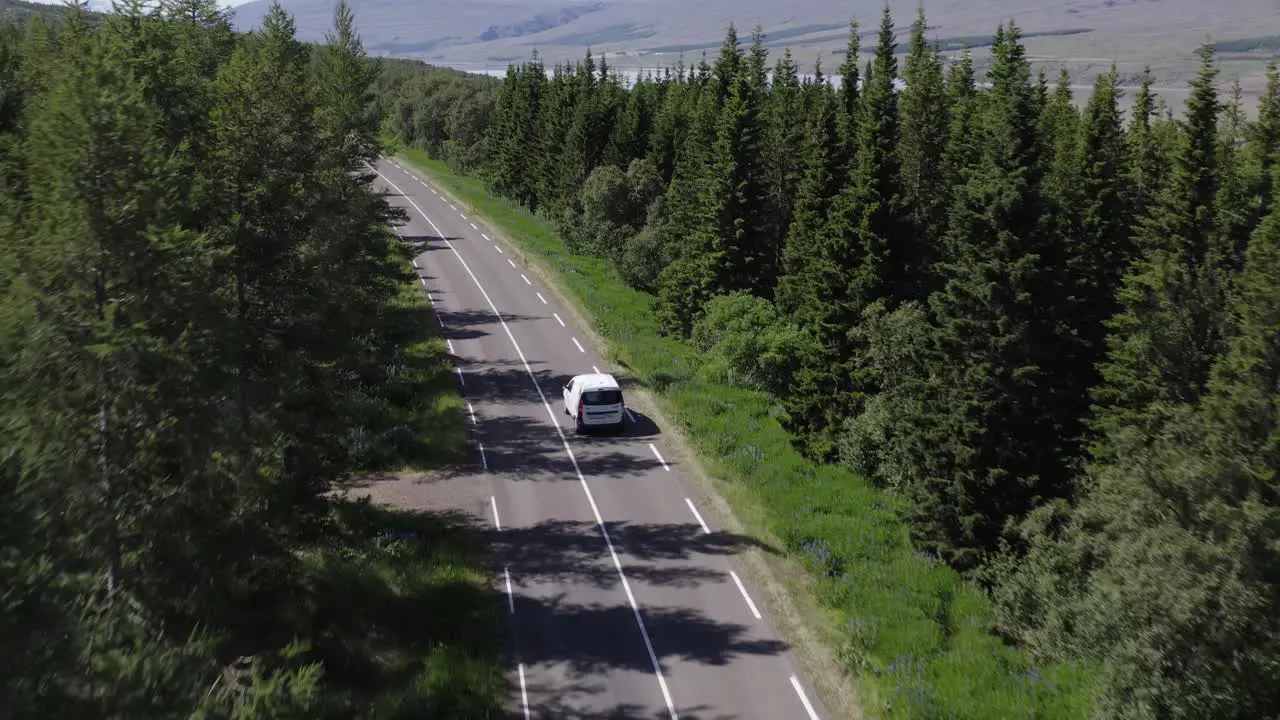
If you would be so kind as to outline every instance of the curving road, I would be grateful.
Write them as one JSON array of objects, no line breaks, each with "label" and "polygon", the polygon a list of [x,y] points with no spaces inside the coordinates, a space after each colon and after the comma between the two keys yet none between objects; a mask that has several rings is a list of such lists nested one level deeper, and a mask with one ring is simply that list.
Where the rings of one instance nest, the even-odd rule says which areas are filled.
[{"label": "curving road", "polygon": [[419,250],[413,263],[443,326],[470,415],[478,463],[476,475],[465,479],[488,490],[490,523],[512,627],[512,717],[567,719],[636,718],[702,720],[819,720],[813,691],[798,677],[790,656],[771,623],[762,616],[736,570],[731,555],[751,540],[708,528],[685,489],[679,468],[668,461],[659,430],[649,419],[634,412],[623,436],[576,436],[563,409],[560,390],[573,374],[611,370],[502,242],[482,224],[395,160],[382,160],[375,168],[390,203],[405,209],[410,220],[396,231]]}]

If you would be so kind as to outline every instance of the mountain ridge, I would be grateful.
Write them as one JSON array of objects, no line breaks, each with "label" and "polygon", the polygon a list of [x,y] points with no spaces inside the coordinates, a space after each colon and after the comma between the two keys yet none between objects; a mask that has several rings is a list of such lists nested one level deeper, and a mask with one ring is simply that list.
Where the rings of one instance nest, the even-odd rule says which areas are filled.
[{"label": "mountain ridge", "polygon": [[[683,50],[687,65],[705,51],[713,57],[730,22],[736,25],[744,43],[757,24],[765,30],[766,45],[776,52],[789,47],[802,69],[808,70],[818,58],[830,69],[841,61],[850,17],[858,18],[864,31],[875,29],[883,4],[878,0],[794,0],[784,5],[760,0],[708,0],[692,5],[682,0],[471,0],[464,4],[414,0],[352,0],[351,4],[365,45],[371,55],[418,59],[442,65],[499,69],[537,53],[549,64],[581,58],[588,48],[619,68],[654,68],[674,64]],[[1028,53],[1041,67],[1063,65],[1083,83],[1114,63],[1123,76],[1136,76],[1144,65],[1151,65],[1158,82],[1177,85],[1189,78],[1194,68],[1194,50],[1207,36],[1223,44],[1223,80],[1240,79],[1246,95],[1257,91],[1266,60],[1280,56],[1280,37],[1259,35],[1275,15],[1274,0],[1240,0],[1214,7],[1196,0],[1089,0],[1070,2],[1035,0],[937,0],[923,5],[936,39],[947,53],[970,45],[980,67],[986,60],[985,46],[999,23],[1012,20],[1022,29]],[[335,0],[280,0],[293,16],[301,39],[320,40],[331,25]],[[233,9],[237,29],[248,30],[258,25],[271,0],[253,0]],[[891,0],[890,6],[902,40],[918,6],[914,0]]]}]

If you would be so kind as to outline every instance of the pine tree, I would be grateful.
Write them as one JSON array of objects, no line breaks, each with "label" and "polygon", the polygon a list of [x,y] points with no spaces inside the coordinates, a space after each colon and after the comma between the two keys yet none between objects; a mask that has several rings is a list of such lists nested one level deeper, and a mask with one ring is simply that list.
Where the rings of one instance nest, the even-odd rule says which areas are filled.
[{"label": "pine tree", "polygon": [[1132,167],[1129,174],[1134,207],[1147,208],[1157,196],[1168,173],[1167,157],[1163,152],[1155,132],[1155,124],[1161,120],[1156,112],[1156,99],[1151,90],[1153,78],[1149,67],[1145,67],[1132,110],[1128,134]]},{"label": "pine tree", "polygon": [[[1144,432],[1154,432],[1162,421],[1163,408],[1194,404],[1200,398],[1212,364],[1222,351],[1225,279],[1217,264],[1223,253],[1213,246],[1218,235],[1214,209],[1218,185],[1217,163],[1219,102],[1213,85],[1218,72],[1211,46],[1200,49],[1201,67],[1188,100],[1185,124],[1169,178],[1146,215],[1141,218],[1135,239],[1141,256],[1119,290],[1120,313],[1109,323],[1108,360],[1101,369],[1105,381],[1095,394],[1096,410],[1095,431],[1115,435],[1122,428],[1137,428]],[[1095,459],[1102,462],[1116,451],[1105,444],[1094,448]]]},{"label": "pine tree", "polygon": [[912,295],[922,299],[933,289],[930,277],[933,262],[940,250],[940,239],[945,229],[945,215],[949,193],[945,165],[949,120],[947,92],[942,64],[937,49],[929,46],[924,38],[927,26],[924,10],[920,9],[912,26],[909,51],[904,70],[905,89],[901,93],[901,137],[899,150],[904,203],[909,212],[910,234],[918,240],[911,247],[918,254],[915,259],[917,287]]},{"label": "pine tree", "polygon": [[[709,167],[703,171],[696,186],[700,192],[690,210],[695,221],[685,226],[690,229],[673,263],[663,272],[659,282],[660,317],[667,331],[687,336],[704,303],[716,295],[744,289],[760,296],[772,291],[774,260],[763,233],[762,218],[764,189],[759,170],[762,161],[761,134],[762,98],[759,93],[764,57],[758,33],[750,60],[743,66],[732,50],[737,39],[731,28],[726,41],[726,53],[718,62],[712,87],[713,93],[724,78],[732,77],[733,84],[717,117]],[[729,66],[740,68],[736,75],[727,76]]]},{"label": "pine tree", "polygon": [[680,67],[679,78],[663,77],[661,98],[655,111],[652,130],[647,145],[647,157],[658,170],[665,183],[670,186],[675,171],[677,155],[682,147],[689,122],[691,99],[696,99],[697,91],[692,82],[682,78],[684,67]]},{"label": "pine tree", "polygon": [[805,133],[805,90],[801,84],[791,54],[787,50],[774,67],[771,88],[765,106],[765,161],[768,175],[767,198],[768,215],[765,219],[766,242],[778,273],[782,272],[781,264],[788,231],[792,222],[796,193],[803,171],[803,149]]},{"label": "pine tree", "polygon": [[860,45],[860,28],[857,21],[850,19],[849,36],[845,52],[845,58],[839,69],[840,80],[837,89],[838,102],[836,108],[837,135],[834,153],[841,176],[847,175],[850,171],[855,155],[857,142],[857,131],[856,127],[859,114],[858,106],[861,93],[861,83],[859,67]]},{"label": "pine tree", "polygon": [[1116,426],[1112,433],[1146,435],[1139,441],[1111,440],[1125,450],[1121,461],[1093,464],[1085,496],[1070,510],[1045,513],[1027,528],[1032,550],[1025,559],[1006,558],[997,597],[1002,630],[1018,636],[1044,658],[1085,658],[1103,668],[1095,713],[1118,718],[1188,717],[1247,718],[1265,716],[1280,699],[1275,657],[1280,645],[1280,629],[1275,622],[1280,574],[1275,570],[1274,547],[1280,535],[1280,494],[1275,481],[1277,423],[1275,409],[1277,361],[1274,339],[1280,327],[1280,210],[1279,206],[1252,238],[1234,309],[1238,331],[1226,355],[1214,365],[1202,404],[1167,407],[1161,433],[1149,435],[1140,427]]},{"label": "pine tree", "polygon": [[[949,122],[947,133],[947,144],[944,155],[944,183],[951,193],[967,178],[966,174],[977,161],[980,145],[976,132],[976,123],[983,98],[978,95],[972,57],[967,47],[951,67],[947,80],[947,103]],[[947,254],[944,232],[942,254]]]},{"label": "pine tree", "polygon": [[540,205],[544,214],[558,219],[565,198],[576,189],[566,183],[571,176],[566,167],[565,146],[573,121],[580,93],[580,73],[575,73],[570,66],[557,63],[543,92],[538,120],[538,132],[542,151],[540,165],[529,174],[536,174],[537,197],[541,198]]},{"label": "pine tree", "polygon": [[1115,297],[1125,272],[1134,259],[1135,252],[1130,231],[1134,216],[1127,176],[1130,158],[1118,105],[1117,75],[1113,67],[1110,73],[1097,77],[1082,123],[1081,140],[1074,158],[1077,169],[1075,176],[1079,189],[1076,198],[1080,203],[1080,226],[1075,248],[1068,248],[1068,267],[1079,303],[1072,315],[1078,318],[1080,337],[1094,359],[1085,362],[1090,368],[1099,360],[1104,348],[1105,321],[1117,310]]},{"label": "pine tree", "polygon": [[842,419],[868,390],[866,378],[855,377],[856,346],[852,345],[849,331],[859,323],[864,309],[881,298],[893,303],[912,295],[918,286],[920,255],[906,227],[899,184],[897,98],[893,88],[896,71],[894,27],[887,8],[883,14],[875,62],[868,75],[859,107],[857,165],[831,203],[829,221],[817,237],[792,236],[797,244],[789,259],[794,264],[803,257],[806,264],[789,279],[784,303],[808,305],[796,308],[794,317],[807,318],[802,327],[816,338],[823,352],[802,362],[789,403],[789,426],[801,436],[808,451],[818,457],[831,458]]},{"label": "pine tree", "polygon": [[534,212],[540,207],[536,181],[526,170],[531,167],[542,167],[544,162],[543,139],[539,120],[547,83],[543,65],[536,56],[519,66],[509,66],[496,111],[495,132],[490,134],[493,158],[492,174],[497,189]]},{"label": "pine tree", "polygon": [[783,274],[780,278],[775,297],[778,308],[802,326],[812,327],[819,321],[821,304],[828,296],[826,287],[819,279],[830,275],[819,267],[819,245],[831,202],[844,182],[836,163],[835,141],[837,130],[837,97],[826,84],[815,86],[805,129],[803,151],[804,174],[797,190],[793,220],[789,228],[782,261]]},{"label": "pine tree", "polygon": [[1280,65],[1273,61],[1267,65],[1267,83],[1265,92],[1259,100],[1256,121],[1247,129],[1253,183],[1259,211],[1264,211],[1271,206],[1275,196],[1276,167],[1280,165]]},{"label": "pine tree", "polygon": [[919,536],[961,567],[969,567],[996,546],[1007,521],[1027,513],[1039,499],[1065,494],[1065,471],[1054,449],[1061,429],[1054,399],[1056,391],[1051,373],[1057,350],[1055,330],[1059,301],[1041,258],[1054,239],[1042,231],[1037,125],[1039,111],[1018,29],[1011,25],[998,33],[990,75],[992,84],[989,115],[984,119],[982,160],[958,191],[951,213],[945,288],[929,299],[937,323],[932,350],[939,386],[923,417],[912,419],[932,441],[925,456],[898,460],[904,466]]},{"label": "pine tree", "polygon": [[1213,245],[1223,248],[1228,255],[1223,260],[1223,267],[1228,275],[1234,275],[1241,269],[1250,235],[1259,222],[1263,209],[1256,203],[1254,183],[1241,147],[1245,141],[1246,124],[1241,87],[1237,80],[1232,87],[1228,101],[1222,106],[1218,124],[1218,146],[1216,152],[1217,178],[1217,191],[1214,201],[1215,222],[1217,238]]},{"label": "pine tree", "polygon": [[311,74],[318,100],[316,108],[316,128],[322,143],[334,147],[348,170],[354,170],[374,161],[382,154],[380,137],[381,119],[373,102],[373,87],[379,68],[370,62],[354,25],[354,17],[347,0],[339,0],[335,11],[334,30],[326,36],[326,42],[318,52],[317,70]]}]

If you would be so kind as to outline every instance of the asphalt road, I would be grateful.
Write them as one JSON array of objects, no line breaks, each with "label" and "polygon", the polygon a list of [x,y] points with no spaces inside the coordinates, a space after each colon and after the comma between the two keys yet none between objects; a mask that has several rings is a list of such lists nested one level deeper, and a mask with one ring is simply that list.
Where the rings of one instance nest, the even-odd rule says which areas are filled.
[{"label": "asphalt road", "polygon": [[443,326],[469,412],[479,470],[473,480],[490,488],[493,532],[512,627],[512,716],[525,718],[592,719],[612,718],[814,720],[824,716],[771,623],[761,614],[732,559],[751,540],[707,527],[663,445],[661,431],[650,419],[635,413],[622,436],[576,436],[561,400],[561,389],[574,374],[612,370],[503,242],[396,161],[384,160],[375,167],[391,204],[405,208],[410,220],[396,231],[418,249],[414,265]]}]

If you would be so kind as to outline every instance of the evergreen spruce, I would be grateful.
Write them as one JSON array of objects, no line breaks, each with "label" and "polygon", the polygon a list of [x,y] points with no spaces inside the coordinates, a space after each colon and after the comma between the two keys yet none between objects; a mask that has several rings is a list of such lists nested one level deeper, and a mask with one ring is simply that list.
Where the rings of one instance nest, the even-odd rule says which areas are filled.
[{"label": "evergreen spruce", "polygon": [[912,26],[909,48],[903,75],[907,87],[901,92],[900,111],[900,162],[904,203],[909,213],[910,229],[906,232],[916,239],[911,246],[917,286],[910,294],[922,300],[932,289],[932,264],[940,252],[941,237],[945,230],[948,189],[945,160],[948,141],[949,105],[942,61],[936,48],[928,46],[925,36],[927,26],[924,10],[920,9]]}]

